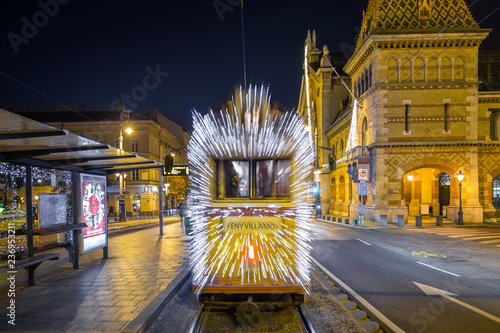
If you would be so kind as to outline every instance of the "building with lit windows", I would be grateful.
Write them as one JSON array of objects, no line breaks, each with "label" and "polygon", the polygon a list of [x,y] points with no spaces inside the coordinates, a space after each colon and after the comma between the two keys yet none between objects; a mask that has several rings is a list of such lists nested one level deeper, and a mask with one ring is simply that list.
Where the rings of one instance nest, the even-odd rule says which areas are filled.
[{"label": "building with lit windows", "polygon": [[[500,221],[500,92],[498,86],[498,53],[479,50],[480,44],[488,35],[490,30],[478,27],[464,0],[451,1],[370,0],[364,13],[359,37],[354,53],[343,68],[351,81],[350,88],[358,103],[355,109],[352,97],[348,108],[333,105],[309,104],[319,117],[326,114],[328,119],[318,130],[325,144],[335,152],[335,170],[329,173],[327,155],[319,149],[319,164],[322,168],[322,212],[356,218],[358,205],[363,202],[367,206],[366,218],[370,220],[394,222],[398,219],[414,221],[416,215],[432,216],[444,215],[446,219],[457,222],[461,202],[464,222],[487,222]],[[308,61],[308,91],[302,84],[301,101],[320,92],[323,99],[334,94],[329,84],[316,86],[317,78],[311,58],[326,57],[313,48],[306,50]],[[368,193],[360,203],[356,183],[360,169],[368,170]],[[307,118],[307,102],[299,105],[299,112]],[[457,177],[460,173],[465,174],[461,185]]]},{"label": "building with lit windows", "polygon": [[[183,165],[187,164],[187,153],[183,148],[187,147],[190,136],[184,129],[159,113],[157,108],[150,108],[148,115],[142,116],[136,113],[131,113],[129,117],[122,117],[123,132],[123,150],[155,161],[164,162],[166,154],[176,149],[173,164]],[[61,106],[56,107],[55,111],[47,112],[26,112],[21,114],[54,127],[64,129],[98,142],[119,148],[120,124],[120,115],[124,109],[123,105],[118,105],[115,111],[86,111],[81,106],[78,113]],[[123,173],[124,183],[125,210],[128,217],[135,217],[141,213],[151,215],[158,212],[159,175],[163,176],[164,193],[168,195],[167,185],[160,169],[134,169]],[[120,193],[119,174],[108,176],[108,192],[109,208],[113,207],[114,216],[118,218],[118,197]],[[167,197],[165,201],[165,208],[176,208],[177,203],[172,201]],[[128,135],[124,129],[131,128],[132,132]]]}]

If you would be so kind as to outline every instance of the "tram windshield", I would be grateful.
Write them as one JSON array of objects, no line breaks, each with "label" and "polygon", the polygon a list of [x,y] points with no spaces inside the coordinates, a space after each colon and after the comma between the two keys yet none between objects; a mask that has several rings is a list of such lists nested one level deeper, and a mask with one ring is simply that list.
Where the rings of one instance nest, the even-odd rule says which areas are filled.
[{"label": "tram windshield", "polygon": [[216,172],[219,176],[219,184],[224,184],[225,195],[219,192],[217,197],[236,198],[253,198],[257,199],[262,198],[285,197],[289,196],[289,186],[290,160],[277,160],[270,159],[266,160],[258,160],[254,161],[244,160],[226,160],[221,163],[217,163],[218,168],[223,167],[224,173]]}]

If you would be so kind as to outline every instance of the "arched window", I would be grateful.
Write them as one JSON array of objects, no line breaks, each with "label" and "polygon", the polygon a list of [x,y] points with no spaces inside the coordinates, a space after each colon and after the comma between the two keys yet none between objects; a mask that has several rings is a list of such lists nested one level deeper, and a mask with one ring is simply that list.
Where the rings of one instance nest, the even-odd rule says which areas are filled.
[{"label": "arched window", "polygon": [[499,176],[493,180],[492,199],[493,205],[496,209],[500,209],[500,176]]},{"label": "arched window", "polygon": [[451,81],[451,62],[449,58],[445,57],[444,56],[441,60],[440,77],[441,82],[447,82]]},{"label": "arched window", "polygon": [[339,201],[342,202],[346,202],[345,193],[345,179],[342,175],[339,181]]},{"label": "arched window", "polygon": [[437,74],[438,69],[437,64],[437,60],[435,59],[430,59],[427,65],[427,82],[437,82],[438,75]]},{"label": "arched window", "polygon": [[422,58],[418,58],[415,60],[414,69],[414,81],[417,82],[424,82],[424,62]]},{"label": "arched window", "polygon": [[397,83],[398,81],[398,65],[396,59],[392,58],[388,60],[387,65],[388,65],[387,72],[388,77],[387,82],[390,83]]},{"label": "arched window", "polygon": [[336,197],[337,194],[336,189],[336,182],[335,178],[332,178],[331,183],[330,194],[331,192],[330,197],[331,198],[330,200],[332,203],[337,201]]},{"label": "arched window", "polygon": [[370,87],[371,86],[373,85],[373,77],[372,79],[373,73],[373,67],[371,63],[369,69],[368,75],[369,73],[368,79]]},{"label": "arched window", "polygon": [[340,151],[339,155],[341,159],[342,158],[344,157],[344,143],[343,139],[341,139],[340,144]]},{"label": "arched window", "polygon": [[457,57],[456,59],[455,57],[454,70],[454,80],[457,81],[464,81],[465,79],[465,69],[464,62],[463,58],[459,57]]},{"label": "arched window", "polygon": [[365,91],[367,91],[369,89],[370,85],[368,70],[369,69],[365,69]]},{"label": "arched window", "polygon": [[361,135],[362,139],[361,145],[364,146],[365,146],[368,144],[367,141],[368,127],[367,123],[367,119],[365,116],[362,123],[362,131]]},{"label": "arched window", "polygon": [[401,82],[410,83],[411,81],[411,74],[412,76],[411,69],[411,60],[407,58],[406,58],[402,60],[401,67],[401,73],[400,80]]}]

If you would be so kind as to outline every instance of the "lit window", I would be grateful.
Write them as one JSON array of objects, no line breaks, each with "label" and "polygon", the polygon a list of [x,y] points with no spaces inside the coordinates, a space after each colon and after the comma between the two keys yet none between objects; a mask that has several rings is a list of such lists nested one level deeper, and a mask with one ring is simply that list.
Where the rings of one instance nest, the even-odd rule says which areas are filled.
[{"label": "lit window", "polygon": [[492,112],[490,116],[490,139],[493,140],[500,140],[500,110],[496,110]]},{"label": "lit window", "polygon": [[500,209],[500,176],[499,176],[493,180],[493,187],[492,196],[493,205],[496,209]]}]

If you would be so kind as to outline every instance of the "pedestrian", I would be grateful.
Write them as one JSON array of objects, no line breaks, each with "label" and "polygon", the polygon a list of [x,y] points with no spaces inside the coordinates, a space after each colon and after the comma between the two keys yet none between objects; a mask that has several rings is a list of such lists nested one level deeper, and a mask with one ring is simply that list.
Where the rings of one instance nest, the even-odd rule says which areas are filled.
[{"label": "pedestrian", "polygon": [[179,212],[181,223],[181,230],[184,234],[184,224],[185,210],[184,203],[182,200],[179,205]]},{"label": "pedestrian", "polygon": [[109,211],[109,217],[114,218],[114,206],[110,206]]}]

